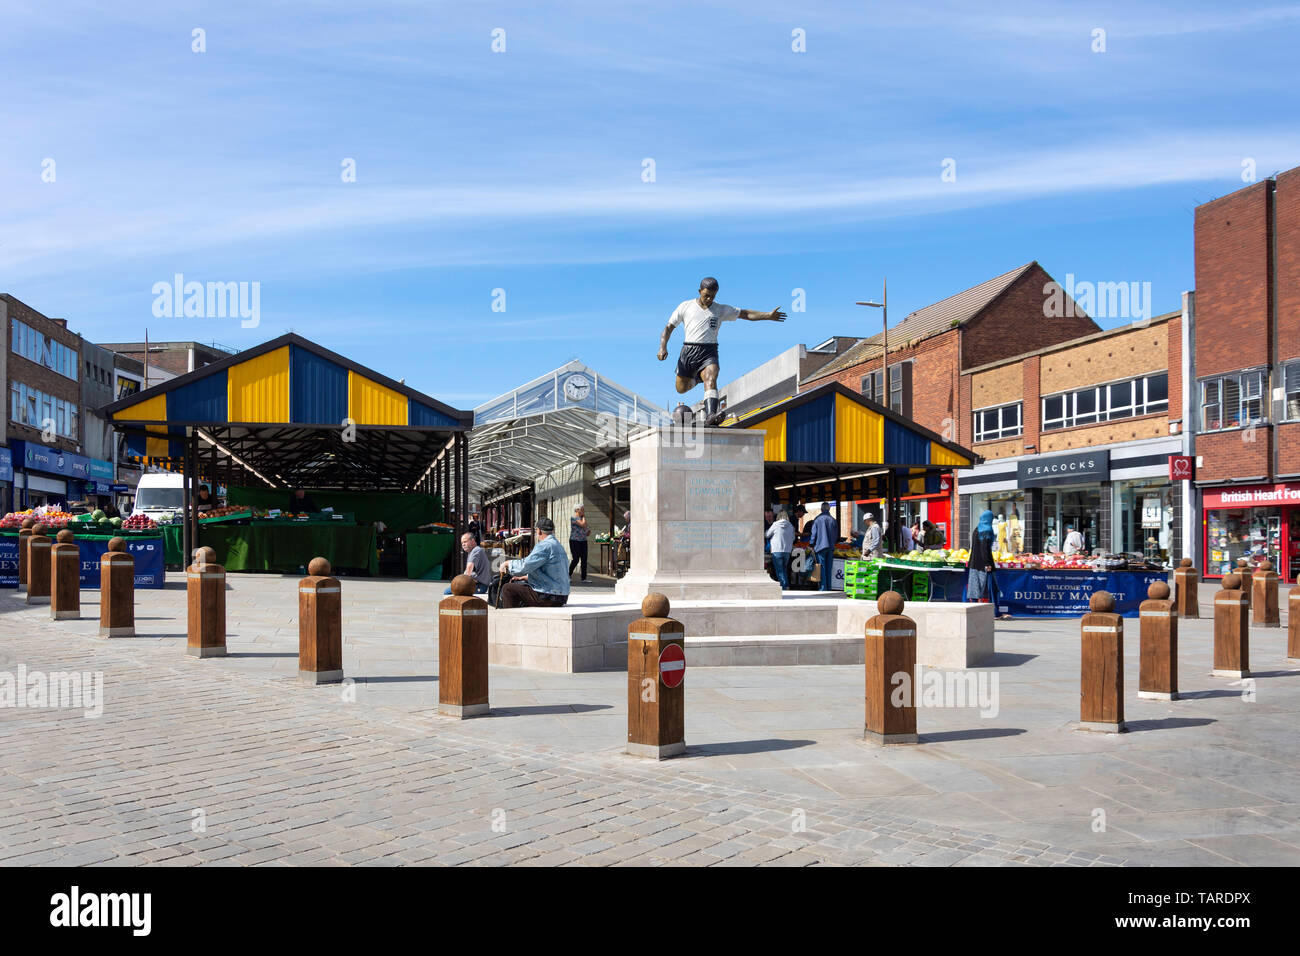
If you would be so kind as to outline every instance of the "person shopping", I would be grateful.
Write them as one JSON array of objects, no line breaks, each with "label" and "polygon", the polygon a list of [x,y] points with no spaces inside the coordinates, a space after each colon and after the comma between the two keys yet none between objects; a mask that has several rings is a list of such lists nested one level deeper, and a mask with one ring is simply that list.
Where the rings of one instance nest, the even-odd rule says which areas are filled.
[{"label": "person shopping", "polygon": [[989,510],[984,510],[979,517],[977,525],[971,535],[970,554],[967,565],[968,573],[967,600],[971,602],[988,603],[991,597],[991,589],[994,566],[993,550],[994,542],[993,513]]},{"label": "person shopping", "polygon": [[782,590],[789,590],[788,567],[795,535],[794,529],[783,510],[776,513],[775,518],[766,531],[766,538],[770,542],[772,566]]}]

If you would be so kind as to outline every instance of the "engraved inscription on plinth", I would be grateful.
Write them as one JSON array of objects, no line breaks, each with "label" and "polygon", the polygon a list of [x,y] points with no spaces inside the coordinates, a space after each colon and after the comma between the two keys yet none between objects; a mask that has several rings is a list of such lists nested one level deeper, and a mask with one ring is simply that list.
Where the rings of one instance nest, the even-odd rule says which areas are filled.
[{"label": "engraved inscription on plinth", "polygon": [[678,599],[755,598],[780,598],[779,585],[763,571],[763,433],[746,430],[664,428],[642,432],[631,439],[632,559],[629,574],[616,585],[618,595],[638,600],[653,589]]}]

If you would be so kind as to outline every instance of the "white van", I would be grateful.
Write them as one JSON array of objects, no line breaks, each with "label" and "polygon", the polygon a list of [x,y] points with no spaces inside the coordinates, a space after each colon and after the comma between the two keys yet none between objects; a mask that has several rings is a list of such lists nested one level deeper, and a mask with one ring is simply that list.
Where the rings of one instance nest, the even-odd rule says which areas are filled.
[{"label": "white van", "polygon": [[155,521],[168,521],[176,514],[183,512],[184,496],[183,484],[184,476],[180,474],[142,474],[138,484],[131,516],[145,514]]}]

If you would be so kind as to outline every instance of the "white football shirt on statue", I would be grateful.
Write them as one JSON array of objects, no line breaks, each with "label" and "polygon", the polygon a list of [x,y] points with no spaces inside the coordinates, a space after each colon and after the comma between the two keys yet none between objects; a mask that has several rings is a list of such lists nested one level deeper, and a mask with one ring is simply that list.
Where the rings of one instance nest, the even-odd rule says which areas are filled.
[{"label": "white football shirt on statue", "polygon": [[698,299],[691,299],[683,302],[675,309],[667,324],[671,327],[684,325],[686,343],[699,344],[717,344],[719,323],[737,320],[740,311],[734,307],[716,302],[706,309],[700,305]]}]

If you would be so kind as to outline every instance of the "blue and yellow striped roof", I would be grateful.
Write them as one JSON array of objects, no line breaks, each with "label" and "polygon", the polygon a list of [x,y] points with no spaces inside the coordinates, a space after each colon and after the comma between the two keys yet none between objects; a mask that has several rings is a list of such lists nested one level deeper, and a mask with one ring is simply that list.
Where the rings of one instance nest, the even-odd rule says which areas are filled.
[{"label": "blue and yellow striped roof", "polygon": [[227,425],[286,425],[339,427],[347,418],[359,426],[465,431],[473,425],[473,413],[456,409],[357,364],[291,332],[283,336],[105,406],[100,414],[121,425],[139,424],[147,432],[160,437],[183,435],[184,426]]},{"label": "blue and yellow striped roof", "polygon": [[764,431],[764,459],[773,463],[806,463],[855,465],[901,469],[950,469],[971,467],[977,462],[976,454],[835,383],[829,383],[744,416],[727,426]]}]

